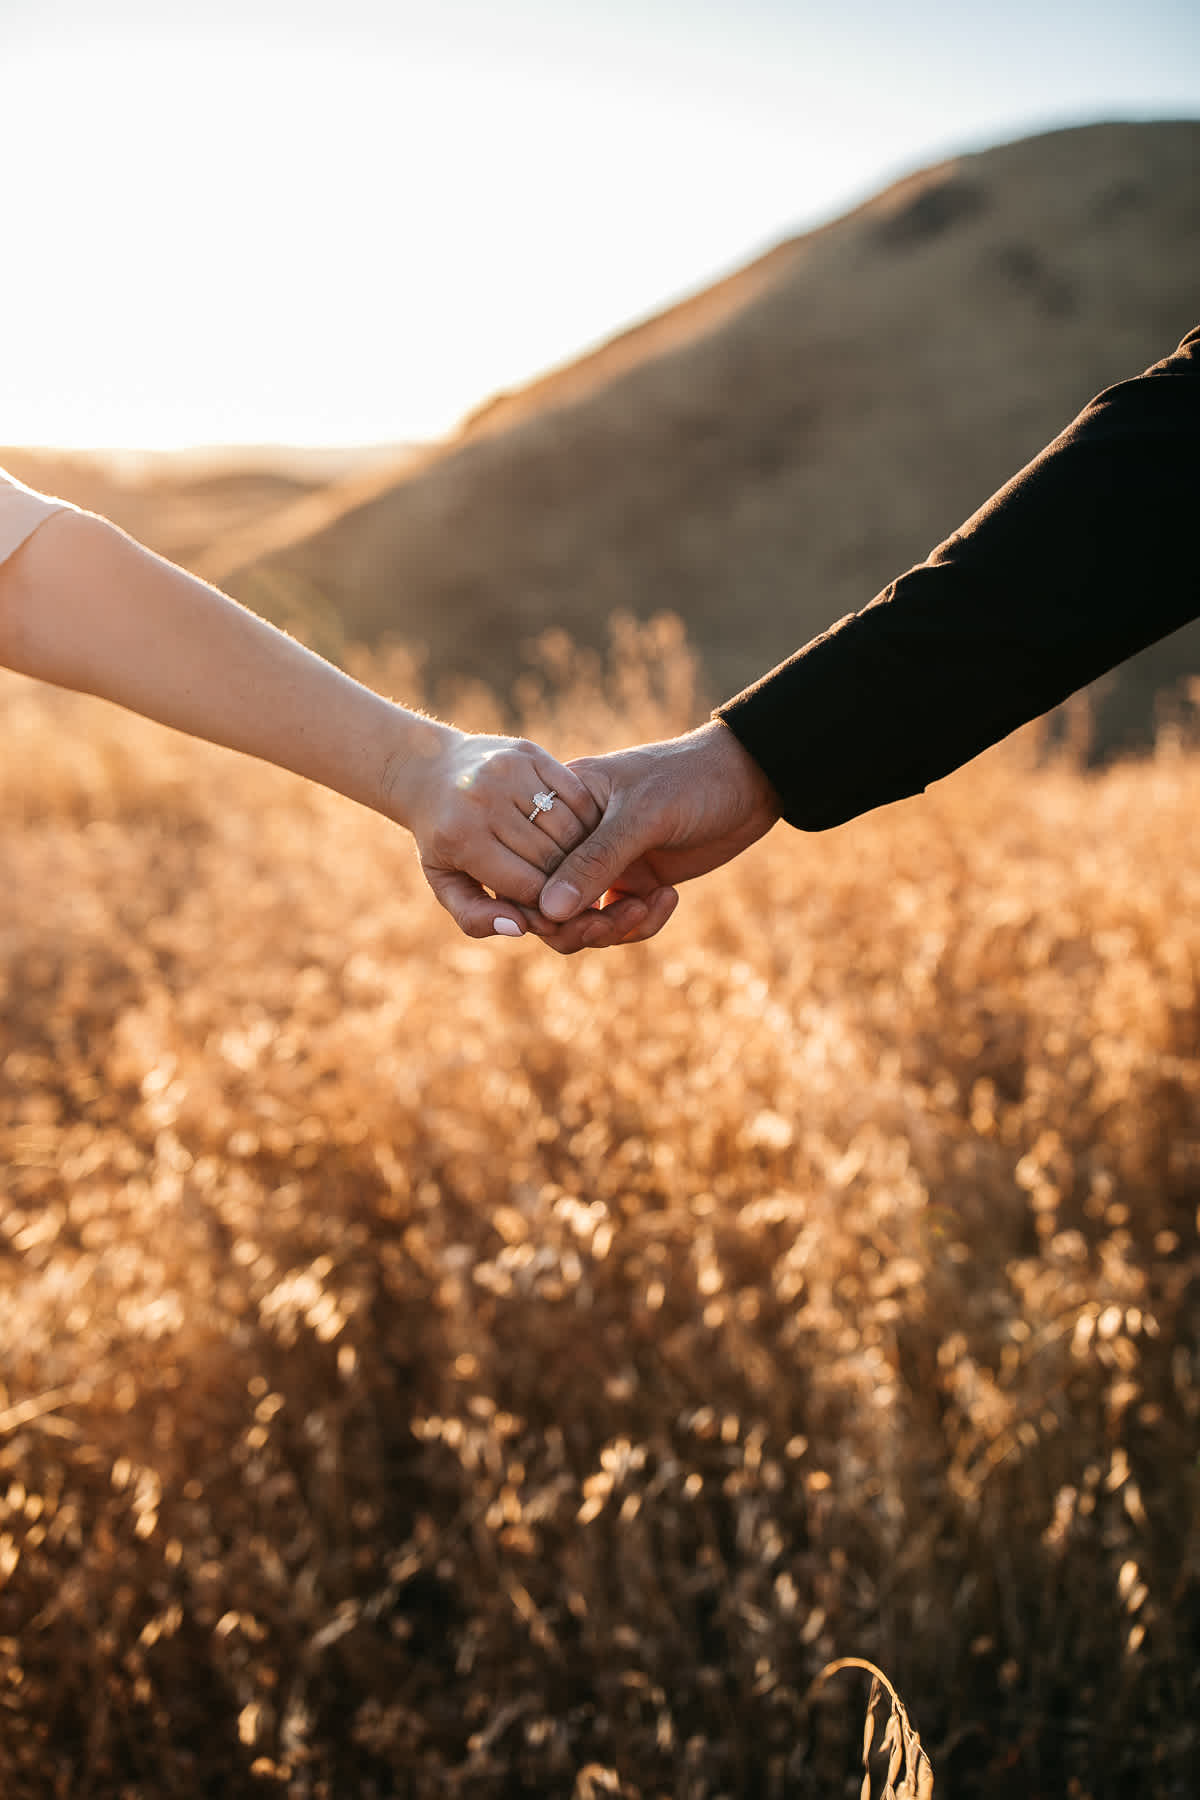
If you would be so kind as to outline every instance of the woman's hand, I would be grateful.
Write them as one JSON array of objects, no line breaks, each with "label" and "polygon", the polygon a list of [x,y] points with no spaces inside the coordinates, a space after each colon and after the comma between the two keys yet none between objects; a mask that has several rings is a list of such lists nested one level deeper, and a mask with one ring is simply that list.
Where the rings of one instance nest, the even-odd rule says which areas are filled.
[{"label": "woman's hand", "polygon": [[[537,912],[537,900],[546,880],[567,853],[581,843],[600,818],[600,810],[581,778],[529,739],[465,733],[449,725],[405,713],[403,733],[384,770],[382,810],[407,827],[415,837],[424,873],[435,896],[468,936],[554,934],[554,927]],[[536,805],[538,795],[553,797],[547,806]]]},{"label": "woman's hand", "polygon": [[[579,845],[601,815],[582,779],[527,739],[473,735],[406,709],[363,686],[219,592],[146,550],[100,518],[68,511],[50,515],[0,566],[0,661],[31,676],[101,696],[176,729],[272,762],[375,809],[414,832],[429,885],[465,933],[477,937],[535,932],[557,947],[583,932],[588,920],[558,926],[537,911],[538,894],[565,854]],[[607,932],[636,930],[648,910],[639,893],[605,910]],[[540,794],[555,796],[544,810],[534,804]]]}]

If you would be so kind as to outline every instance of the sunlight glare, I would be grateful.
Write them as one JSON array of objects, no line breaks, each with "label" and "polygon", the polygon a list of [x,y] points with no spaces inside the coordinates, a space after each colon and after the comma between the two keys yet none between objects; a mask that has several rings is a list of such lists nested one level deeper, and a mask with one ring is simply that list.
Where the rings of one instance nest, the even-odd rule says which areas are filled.
[{"label": "sunlight glare", "polygon": [[701,137],[685,103],[638,106],[637,96],[514,78],[353,52],[246,50],[235,63],[211,47],[157,47],[82,54],[36,52],[0,127],[0,149],[8,165],[37,171],[9,193],[11,239],[30,245],[27,282],[10,286],[2,301],[7,337],[31,353],[9,362],[1,434],[7,442],[168,446],[201,441],[365,442],[441,435],[499,387],[524,380],[672,298],[687,267],[698,286],[711,277],[712,220],[725,212],[743,222],[730,247],[750,251],[779,200],[769,183],[755,205],[737,191],[742,154],[781,163],[768,126],[733,151],[718,128]]}]

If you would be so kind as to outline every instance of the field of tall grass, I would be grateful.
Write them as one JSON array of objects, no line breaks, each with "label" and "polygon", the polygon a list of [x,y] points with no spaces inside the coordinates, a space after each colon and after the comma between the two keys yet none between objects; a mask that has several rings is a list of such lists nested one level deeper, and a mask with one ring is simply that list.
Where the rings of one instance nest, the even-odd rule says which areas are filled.
[{"label": "field of tall grass", "polygon": [[[866,1678],[819,1673],[843,1655],[871,1658],[893,1681],[932,1759],[939,1796],[1193,1796],[1200,1767],[1200,755],[1176,749],[1087,778],[1007,745],[929,794],[816,838],[779,829],[729,870],[685,890],[677,917],[651,945],[561,961],[531,942],[467,943],[432,904],[405,836],[348,803],[102,707],[11,679],[0,687],[0,1787],[5,1800],[255,1796],[693,1800],[858,1793]],[[675,631],[627,632],[610,675],[550,645],[547,696],[526,692],[531,728],[564,754],[691,723],[697,708]]]}]

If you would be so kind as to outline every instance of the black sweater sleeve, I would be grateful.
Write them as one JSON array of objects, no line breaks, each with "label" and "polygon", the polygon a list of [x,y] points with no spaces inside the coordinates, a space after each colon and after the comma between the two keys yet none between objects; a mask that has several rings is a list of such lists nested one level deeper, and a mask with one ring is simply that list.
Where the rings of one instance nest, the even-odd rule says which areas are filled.
[{"label": "black sweater sleeve", "polygon": [[1106,390],[1054,441],[922,564],[902,575],[860,612],[847,617],[717,711],[775,784],[788,822],[808,830],[832,826],[876,806],[915,793],[1127,657],[1200,613],[1200,326],[1173,353],[1138,377]]}]

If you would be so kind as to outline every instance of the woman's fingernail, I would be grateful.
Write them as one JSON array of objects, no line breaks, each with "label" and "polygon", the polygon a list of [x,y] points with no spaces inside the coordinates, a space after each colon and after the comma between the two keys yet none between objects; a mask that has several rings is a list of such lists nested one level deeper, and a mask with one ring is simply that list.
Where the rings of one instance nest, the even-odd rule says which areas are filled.
[{"label": "woman's fingernail", "polygon": [[523,935],[522,927],[515,921],[506,917],[498,917],[493,920],[493,930],[496,934],[511,937],[519,937]]}]

